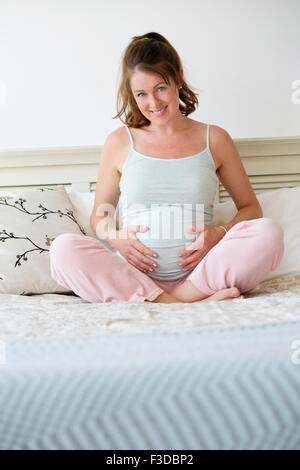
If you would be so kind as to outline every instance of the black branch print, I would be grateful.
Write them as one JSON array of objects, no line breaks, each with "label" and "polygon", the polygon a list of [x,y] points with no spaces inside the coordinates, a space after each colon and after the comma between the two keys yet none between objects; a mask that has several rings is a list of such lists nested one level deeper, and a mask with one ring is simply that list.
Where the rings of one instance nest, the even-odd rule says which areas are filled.
[{"label": "black branch print", "polygon": [[[4,242],[10,239],[21,240],[26,240],[31,243],[34,247],[34,248],[28,250],[21,254],[17,254],[16,256],[17,260],[14,267],[21,266],[21,261],[27,261],[28,259],[26,255],[35,251],[39,251],[40,254],[44,252],[48,252],[49,250],[50,249],[43,248],[37,245],[28,237],[19,237],[14,235],[14,233],[8,233],[4,228],[0,233],[0,242]],[[46,240],[45,244],[50,247],[52,240],[53,242],[54,238],[50,238],[46,236]]]},{"label": "black branch print", "polygon": [[31,220],[34,222],[40,218],[47,219],[47,216],[55,214],[59,215],[59,217],[66,217],[73,221],[79,228],[82,234],[86,235],[84,229],[80,226],[75,218],[72,210],[65,208],[66,213],[62,212],[59,208],[57,211],[52,211],[46,208],[40,203],[38,207],[42,210],[38,212],[32,212],[28,211],[24,205],[27,200],[20,198],[13,203],[15,204],[10,204],[7,199],[16,199],[12,197],[0,197],[0,204],[6,206],[11,207],[23,213],[33,216],[38,216]]}]

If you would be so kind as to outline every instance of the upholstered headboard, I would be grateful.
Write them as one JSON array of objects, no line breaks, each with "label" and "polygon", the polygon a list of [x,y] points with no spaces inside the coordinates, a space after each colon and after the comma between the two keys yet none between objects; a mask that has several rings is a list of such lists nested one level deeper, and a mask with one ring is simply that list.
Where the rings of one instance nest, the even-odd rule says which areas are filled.
[{"label": "upholstered headboard", "polygon": [[[63,185],[78,191],[90,192],[95,190],[99,161],[101,157],[102,146],[83,146],[83,147],[19,149],[0,150],[0,190],[13,190],[38,186]],[[300,186],[300,137],[285,137],[283,138],[235,139],[235,143],[239,151],[246,171],[256,194],[278,188]],[[215,202],[222,202],[227,200],[230,196],[220,182]]]}]

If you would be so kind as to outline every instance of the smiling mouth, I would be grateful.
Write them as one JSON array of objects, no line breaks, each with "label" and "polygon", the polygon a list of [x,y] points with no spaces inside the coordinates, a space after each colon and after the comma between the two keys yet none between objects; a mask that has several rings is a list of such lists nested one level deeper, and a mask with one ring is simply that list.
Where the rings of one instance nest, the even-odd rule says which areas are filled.
[{"label": "smiling mouth", "polygon": [[158,116],[163,114],[167,107],[166,105],[165,107],[160,110],[156,111],[150,111],[152,114],[157,115],[158,115]]}]

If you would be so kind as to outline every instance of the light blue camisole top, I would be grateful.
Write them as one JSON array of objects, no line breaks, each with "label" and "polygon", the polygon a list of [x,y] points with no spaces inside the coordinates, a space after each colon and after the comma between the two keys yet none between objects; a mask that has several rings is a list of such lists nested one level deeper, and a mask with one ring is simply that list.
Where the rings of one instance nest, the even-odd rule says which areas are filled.
[{"label": "light blue camisole top", "polygon": [[[145,225],[150,228],[145,232],[137,232],[136,237],[146,246],[158,254],[158,258],[152,258],[158,265],[153,272],[147,272],[148,276],[154,279],[172,281],[188,275],[189,271],[183,271],[177,263],[185,257],[178,257],[179,252],[187,248],[195,240],[196,235],[187,233],[188,229],[195,225],[207,224],[212,226],[213,206],[218,181],[215,164],[209,148],[209,125],[207,125],[206,148],[198,154],[181,158],[157,158],[144,155],[134,149],[132,136],[128,126],[125,126],[129,135],[131,146],[127,159],[123,166],[120,181],[120,196],[118,206],[119,229],[131,225]],[[117,250],[117,255],[126,260]]]}]

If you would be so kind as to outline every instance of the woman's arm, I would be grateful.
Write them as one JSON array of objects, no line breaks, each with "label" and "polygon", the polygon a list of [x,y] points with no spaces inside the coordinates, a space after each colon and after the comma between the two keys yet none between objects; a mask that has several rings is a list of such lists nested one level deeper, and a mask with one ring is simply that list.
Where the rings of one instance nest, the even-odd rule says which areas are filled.
[{"label": "woman's arm", "polygon": [[[245,170],[238,150],[228,132],[218,126],[210,126],[211,131],[210,136],[210,145],[211,151],[217,161],[221,162],[217,172],[218,177],[221,182],[232,198],[236,206],[238,211],[234,218],[223,226],[228,230],[237,223],[244,220],[249,220],[259,218],[263,216],[262,209],[252,187],[247,174]],[[225,235],[225,231],[219,227],[221,237]]]},{"label": "woman's arm", "polygon": [[118,154],[119,137],[114,130],[106,139],[101,154],[99,165],[95,197],[94,205],[92,213],[90,217],[90,224],[92,229],[100,239],[106,239],[109,243],[109,237],[113,238],[116,231],[114,220],[115,211],[120,195],[119,183],[120,179],[120,174],[116,165],[116,157]]}]

